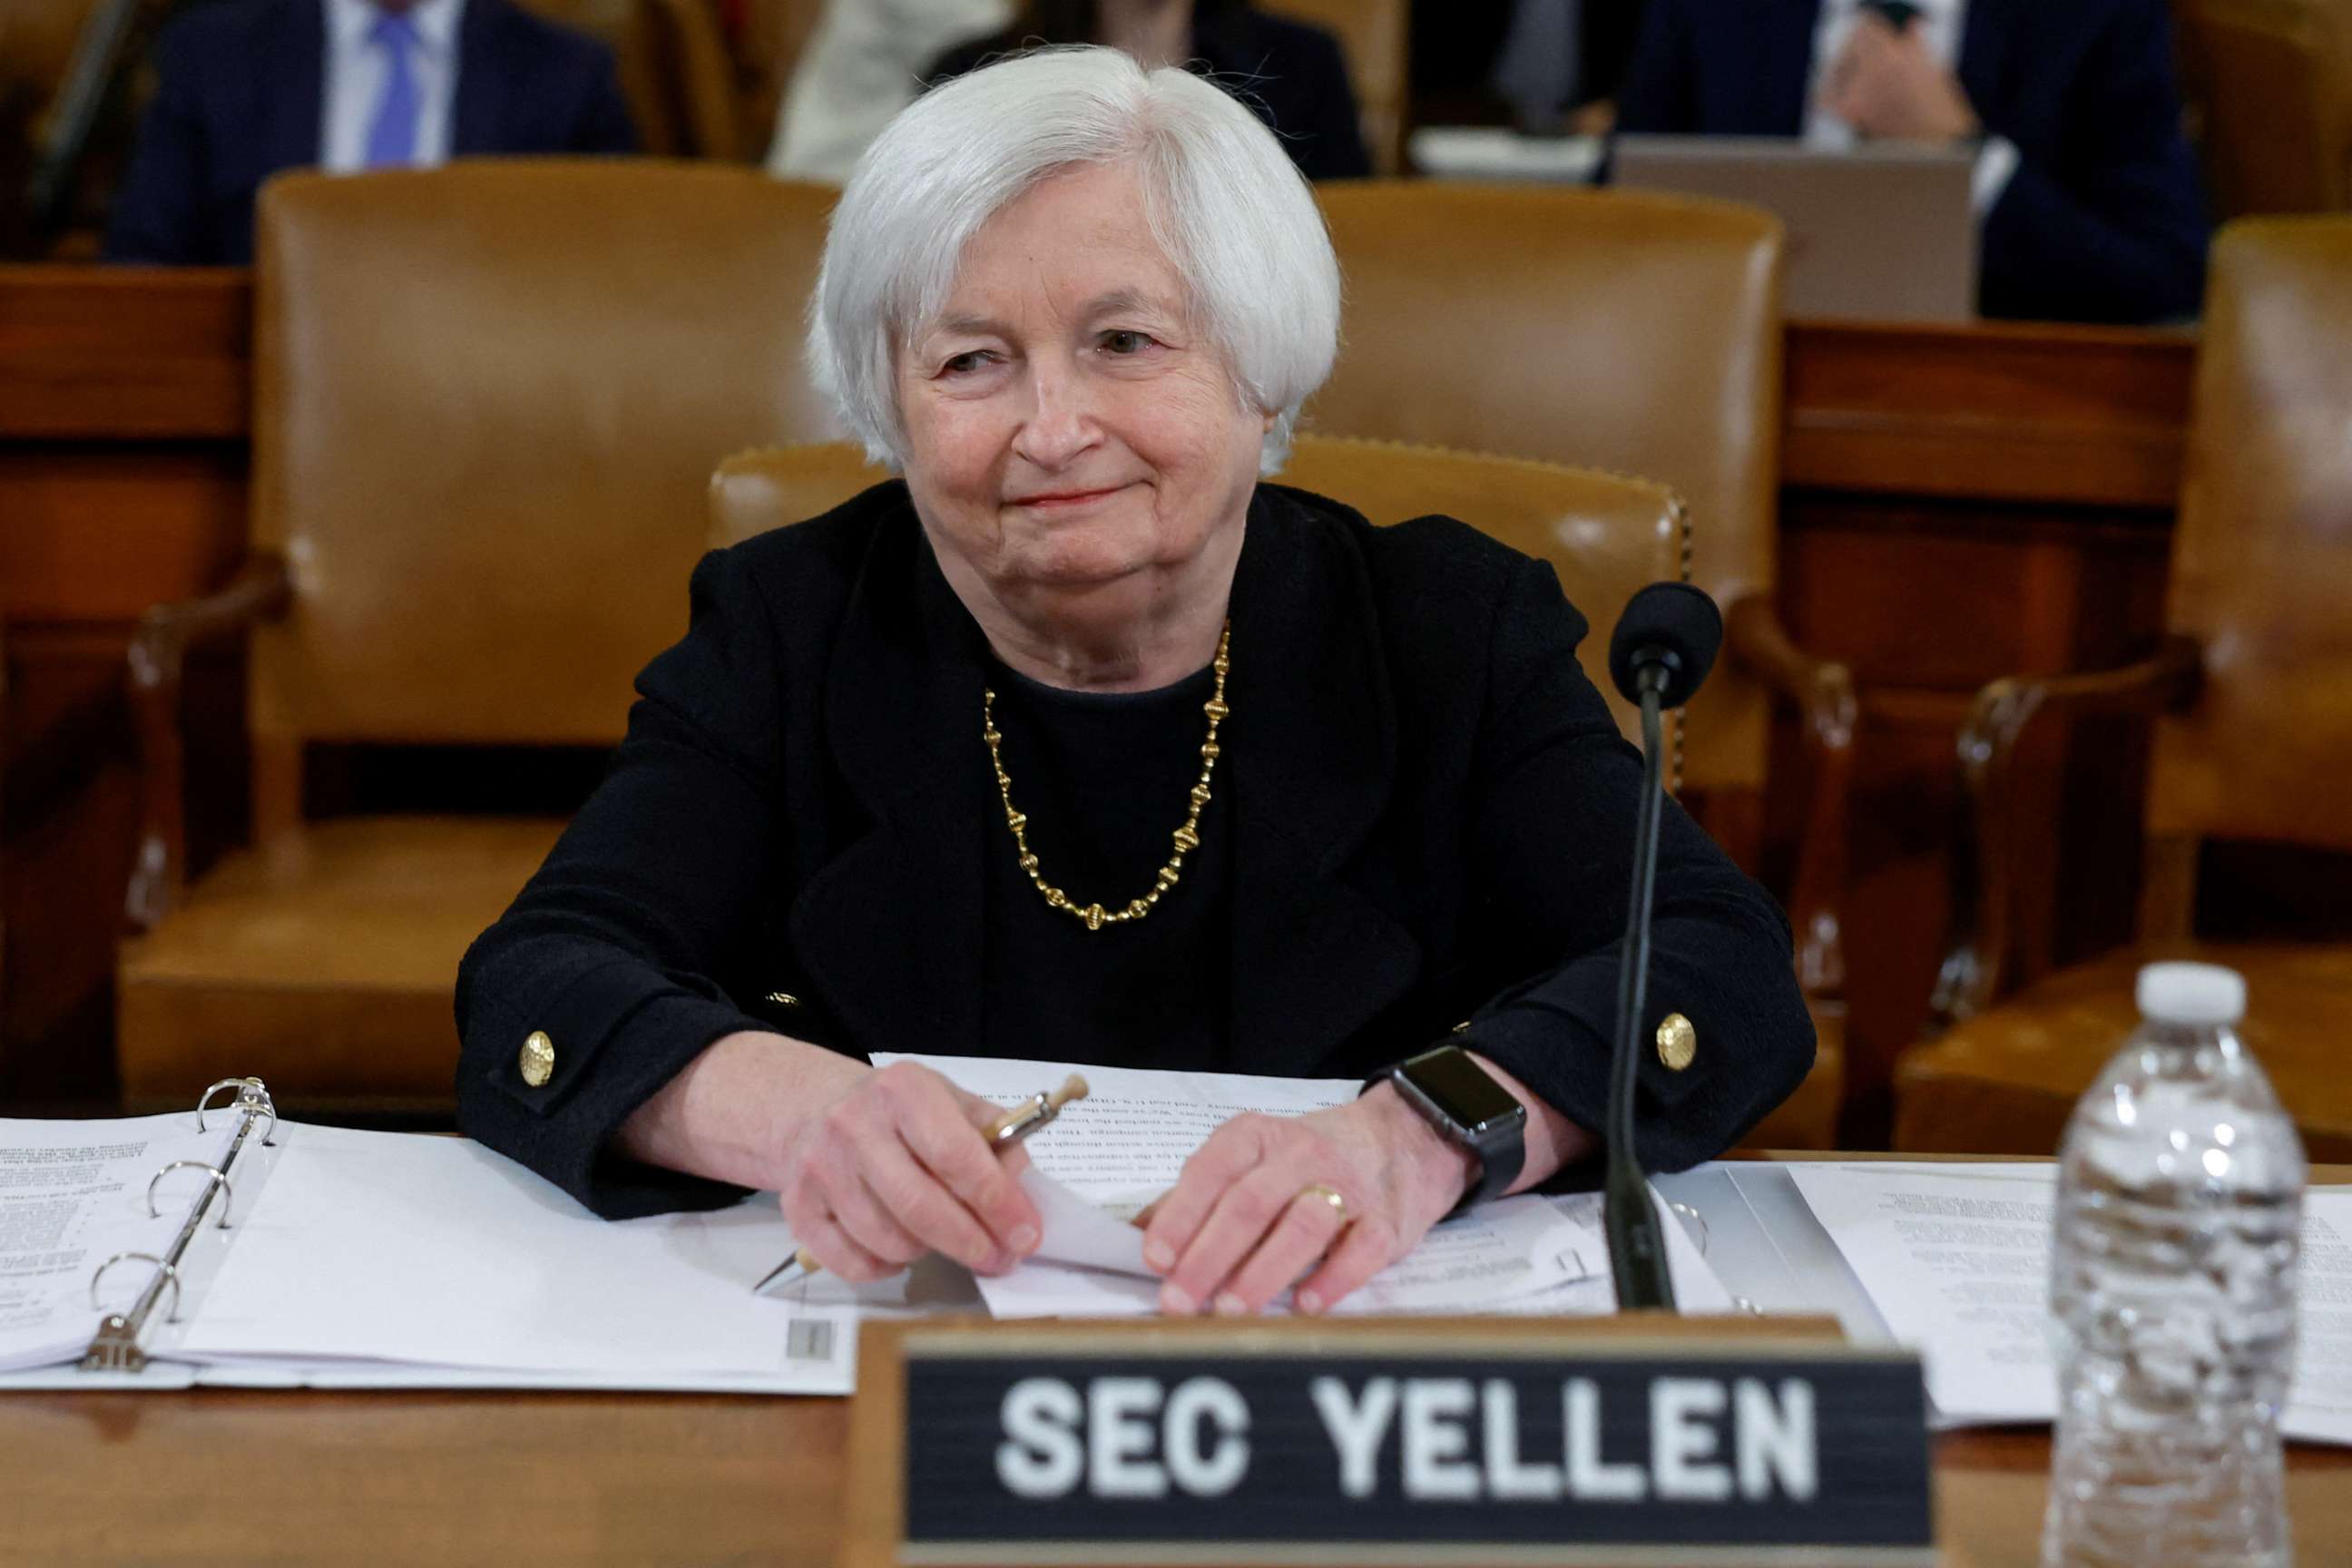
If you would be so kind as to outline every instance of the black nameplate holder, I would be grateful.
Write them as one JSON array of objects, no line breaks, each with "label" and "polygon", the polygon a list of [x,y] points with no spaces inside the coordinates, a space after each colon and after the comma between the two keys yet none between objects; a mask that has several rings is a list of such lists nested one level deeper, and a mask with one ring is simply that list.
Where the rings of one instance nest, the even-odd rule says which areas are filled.
[{"label": "black nameplate holder", "polygon": [[914,1321],[862,1327],[845,1563],[858,1567],[1115,1563],[1139,1564],[1930,1563],[1934,1559],[1925,1391],[1916,1354],[1846,1345],[1826,1320],[1693,1319],[1638,1314],[1601,1320],[1164,1321],[1027,1323]]}]

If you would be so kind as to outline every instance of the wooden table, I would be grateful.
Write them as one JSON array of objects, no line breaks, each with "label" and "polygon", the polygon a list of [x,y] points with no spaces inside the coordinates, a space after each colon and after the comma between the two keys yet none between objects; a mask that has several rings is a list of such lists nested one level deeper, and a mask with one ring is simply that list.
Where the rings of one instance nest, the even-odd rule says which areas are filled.
[{"label": "wooden table", "polygon": [[[1976,686],[1996,676],[2116,663],[2142,650],[2158,627],[2189,398],[2194,340],[2182,333],[1991,323],[1961,328],[1798,323],[1788,330],[1778,589],[1785,621],[1811,651],[1850,663],[1865,683],[1849,852],[1848,1142],[1864,1146],[1885,1136],[1891,1061],[1915,1037],[1941,951],[1956,724]],[[138,811],[121,677],[128,628],[149,605],[217,588],[244,548],[251,288],[243,272],[0,267],[0,604],[7,661],[0,918],[8,936],[0,984],[0,1112],[111,1108],[111,974]],[[2137,861],[2137,754],[2127,739],[2074,757],[2065,812],[2053,815],[2052,877],[2024,920],[2024,961],[2109,944],[2126,935]],[[190,674],[191,858],[239,832],[245,776],[237,662],[224,657]],[[1806,801],[1792,744],[1780,746],[1768,798],[1742,805],[1726,843],[1770,881],[1781,874]]]},{"label": "wooden table", "polygon": [[[848,1401],[712,1395],[251,1392],[196,1389],[174,1393],[65,1393],[0,1395],[0,1566],[410,1563],[557,1565],[806,1563],[829,1561],[840,1531]],[[1937,1531],[1945,1568],[2001,1568],[2035,1562],[2051,1446],[2044,1429],[1947,1433],[1934,1440]],[[2297,1445],[2289,1447],[2288,1502],[2303,1563],[2352,1563],[2352,1450]],[[2315,1170],[2315,1182],[2352,1183],[2352,1166]]]},{"label": "wooden table", "polygon": [[[848,1402],[727,1396],[251,1393],[12,1394],[0,1404],[0,1565],[387,1563],[504,1565],[819,1563],[830,1560],[840,1527]],[[1935,1439],[1937,1530],[1945,1568],[2001,1568],[2035,1562],[2050,1451],[2046,1432],[2008,1430],[1952,1433]],[[2289,1504],[2303,1563],[2352,1562],[2352,1450],[2290,1447]]]}]

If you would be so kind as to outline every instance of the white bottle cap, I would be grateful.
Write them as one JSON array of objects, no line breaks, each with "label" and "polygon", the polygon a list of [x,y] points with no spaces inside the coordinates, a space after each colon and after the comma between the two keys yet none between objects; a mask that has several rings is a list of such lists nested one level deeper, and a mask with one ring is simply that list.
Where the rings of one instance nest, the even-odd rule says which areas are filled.
[{"label": "white bottle cap", "polygon": [[2147,964],[2138,971],[2135,994],[2140,1016],[2149,1020],[2189,1026],[2233,1026],[2242,1020],[2245,1011],[2246,984],[2239,973],[2220,965],[2184,962],[2169,962]]}]

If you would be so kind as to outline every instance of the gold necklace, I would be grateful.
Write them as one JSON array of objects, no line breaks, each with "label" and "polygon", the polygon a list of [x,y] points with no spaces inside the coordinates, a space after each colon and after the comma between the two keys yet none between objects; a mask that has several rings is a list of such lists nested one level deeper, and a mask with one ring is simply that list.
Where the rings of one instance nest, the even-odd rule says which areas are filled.
[{"label": "gold necklace", "polygon": [[1211,782],[1220,751],[1217,738],[1220,722],[1231,712],[1223,699],[1229,666],[1230,622],[1223,626],[1213,662],[1214,689],[1202,710],[1208,719],[1207,734],[1199,751],[1203,763],[1198,782],[1190,790],[1190,812],[1173,834],[1174,853],[1156,875],[1156,884],[1147,894],[1111,912],[1097,901],[1080,907],[1062,889],[1047,882],[1040,874],[1038,857],[1029,848],[1025,835],[1026,816],[1015,807],[1010,796],[1010,780],[1000,757],[1001,732],[992,721],[994,690],[983,688],[983,732],[1005,814],[1018,853],[1018,863],[1049,906],[1082,921],[1089,931],[1142,919],[1178,881],[1185,854],[1198,847],[1200,816],[1211,798]]}]

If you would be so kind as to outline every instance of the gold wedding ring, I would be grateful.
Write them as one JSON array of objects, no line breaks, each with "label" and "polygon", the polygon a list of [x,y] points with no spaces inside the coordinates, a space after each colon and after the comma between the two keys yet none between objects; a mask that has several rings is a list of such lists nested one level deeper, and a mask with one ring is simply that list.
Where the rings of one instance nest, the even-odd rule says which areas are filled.
[{"label": "gold wedding ring", "polygon": [[1348,1214],[1346,1202],[1341,1194],[1330,1186],[1323,1184],[1310,1184],[1301,1189],[1297,1195],[1301,1198],[1310,1198],[1328,1204],[1343,1227],[1348,1222]]}]

